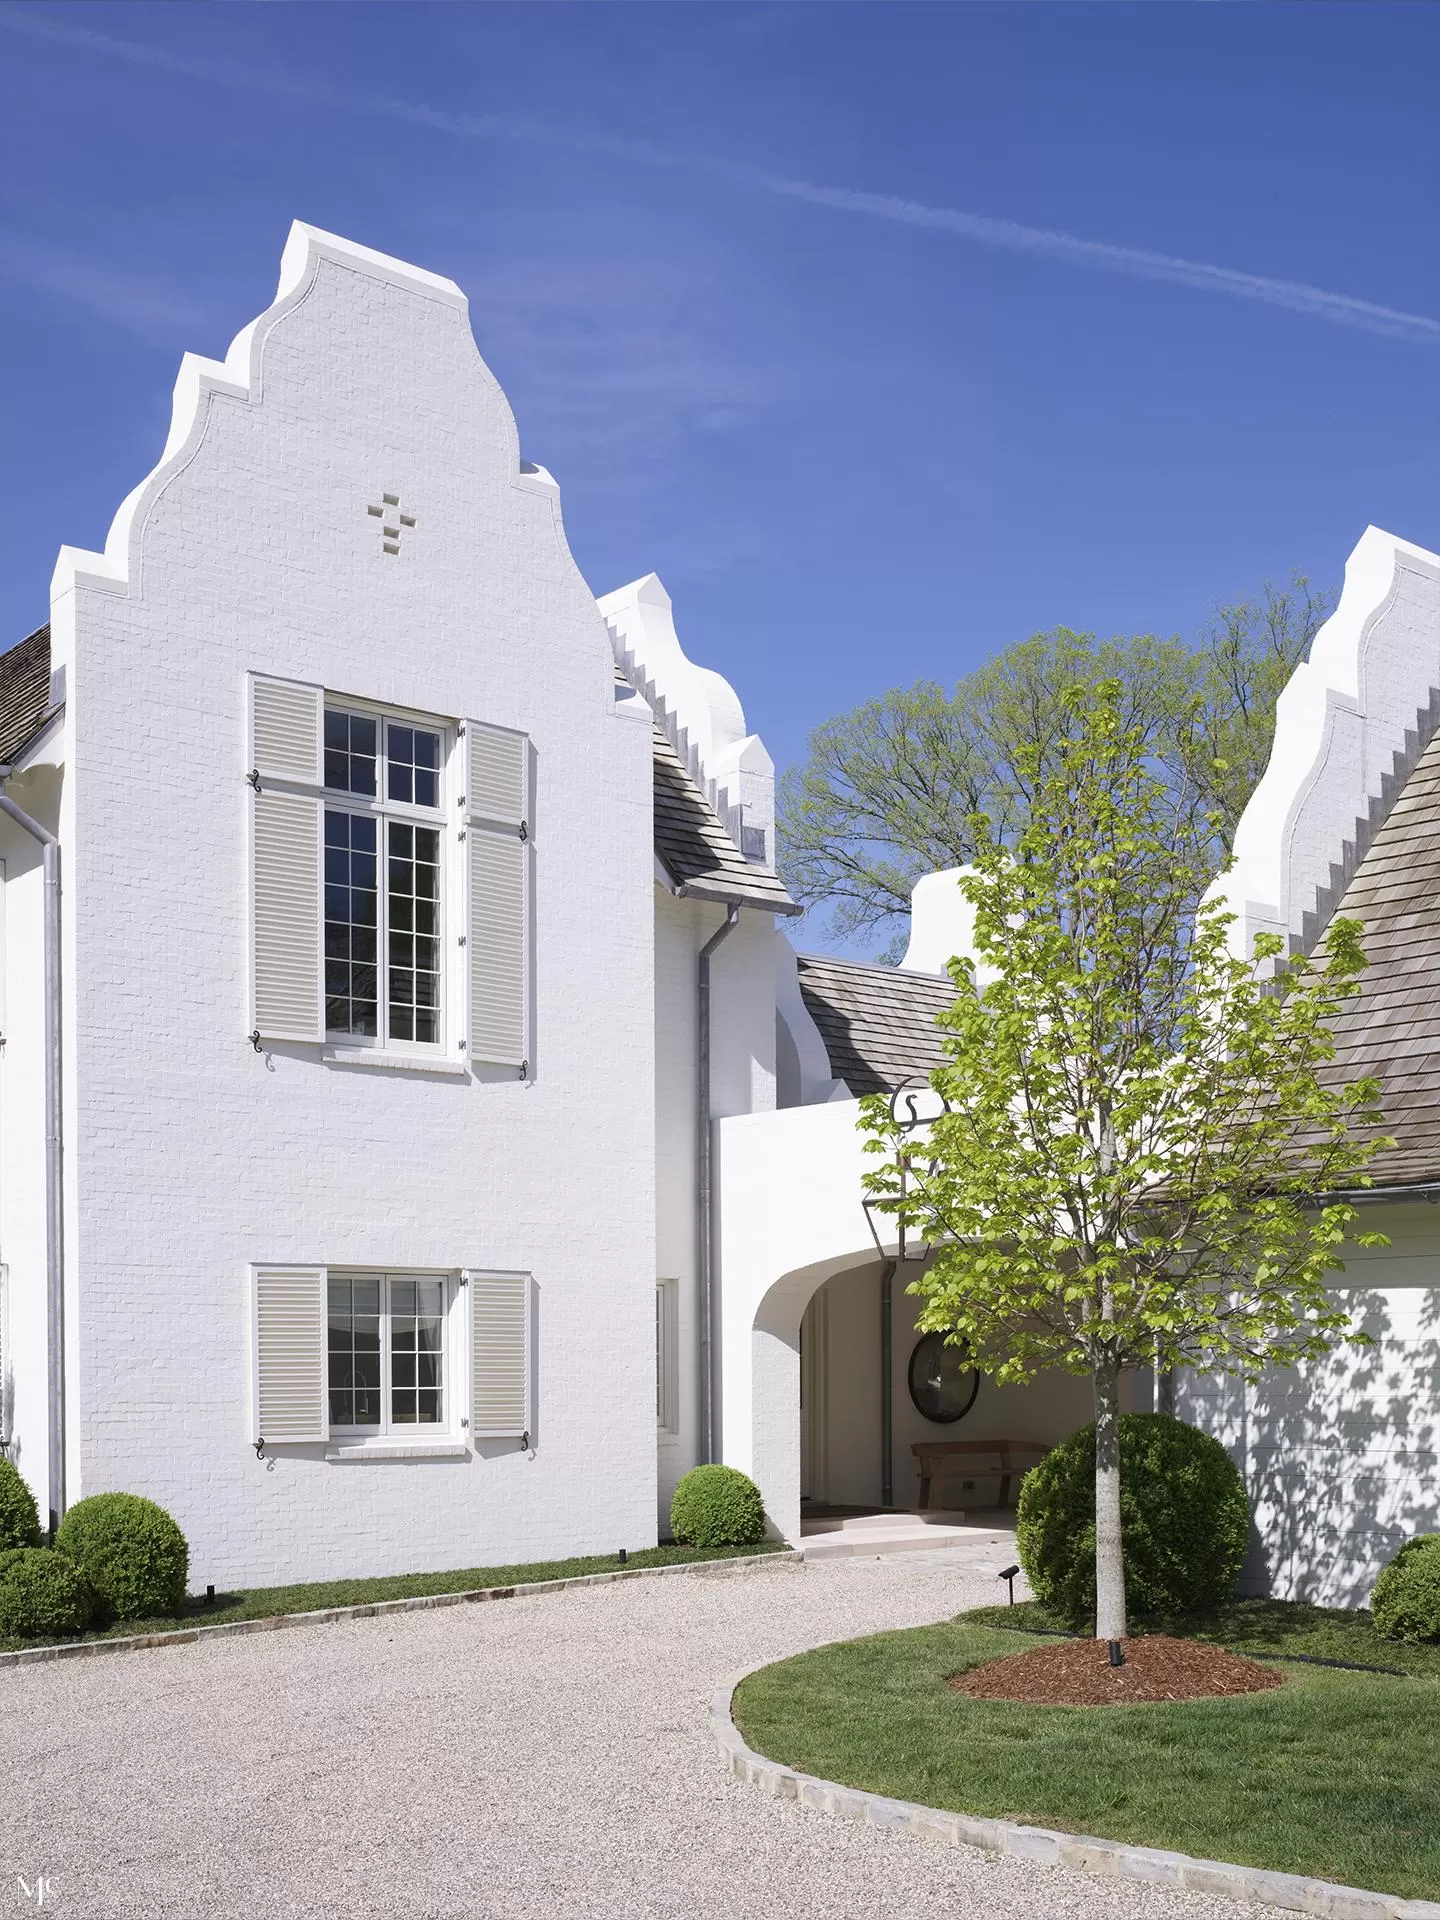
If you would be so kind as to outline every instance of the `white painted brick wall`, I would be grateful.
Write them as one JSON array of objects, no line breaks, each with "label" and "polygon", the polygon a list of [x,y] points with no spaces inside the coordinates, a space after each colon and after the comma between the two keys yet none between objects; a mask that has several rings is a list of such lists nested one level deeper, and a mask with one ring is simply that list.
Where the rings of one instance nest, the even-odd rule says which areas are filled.
[{"label": "white painted brick wall", "polygon": [[[126,592],[82,584],[56,607],[59,651],[70,659],[72,842],[66,846],[75,947],[69,1164],[77,1287],[78,1467],[70,1497],[119,1486],[160,1500],[191,1538],[193,1584],[242,1584],[502,1562],[647,1544],[655,1538],[653,937],[650,730],[613,713],[609,651],[600,617],[568,553],[552,491],[518,477],[514,422],[457,306],[362,266],[320,258],[304,296],[258,326],[259,374],[249,399],[215,395],[192,453],[136,517]],[[526,729],[538,749],[538,1050],[534,1085],[342,1071],[300,1048],[257,1055],[245,1038],[244,675],[262,669],[381,701]],[[253,1259],[451,1268],[467,1264],[533,1269],[539,1285],[539,1423],[535,1456],[500,1447],[490,1459],[335,1465],[302,1448],[261,1464],[250,1449],[244,1271]],[[394,492],[419,523],[392,558],[365,507]]]}]

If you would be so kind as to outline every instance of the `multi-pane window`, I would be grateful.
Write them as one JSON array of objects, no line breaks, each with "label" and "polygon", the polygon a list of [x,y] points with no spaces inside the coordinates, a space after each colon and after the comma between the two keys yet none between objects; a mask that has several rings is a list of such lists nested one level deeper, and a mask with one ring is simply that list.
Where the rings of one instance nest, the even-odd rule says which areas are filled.
[{"label": "multi-pane window", "polygon": [[441,942],[441,731],[379,716],[330,709],[325,714],[325,777],[327,792],[346,799],[325,809],[325,912],[326,1026],[329,1033],[385,1042],[434,1045],[442,1041]]},{"label": "multi-pane window", "polygon": [[333,1428],[366,1430],[381,1433],[447,1425],[445,1347],[448,1284],[443,1277],[388,1275],[332,1275],[328,1279],[328,1339],[329,1417]]}]

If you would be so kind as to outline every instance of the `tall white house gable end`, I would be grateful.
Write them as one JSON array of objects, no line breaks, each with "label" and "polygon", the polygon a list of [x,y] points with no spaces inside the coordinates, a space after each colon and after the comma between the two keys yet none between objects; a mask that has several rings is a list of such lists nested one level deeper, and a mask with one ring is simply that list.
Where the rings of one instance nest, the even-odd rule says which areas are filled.
[{"label": "tall white house gable end", "polygon": [[[514,1562],[655,1539],[652,726],[639,701],[618,701],[605,624],[568,552],[554,482],[521,460],[511,410],[473,344],[464,298],[450,282],[297,225],[273,306],[241,334],[223,364],[186,360],[163,462],[122,507],[103,555],[62,552],[52,613],[53,666],[64,673],[65,1065],[68,1500],[114,1487],[154,1497],[190,1537],[194,1580],[233,1584]],[[15,1454],[45,1505],[43,1413],[27,1405]],[[5,1235],[33,1268],[39,1224],[10,1216]]]}]

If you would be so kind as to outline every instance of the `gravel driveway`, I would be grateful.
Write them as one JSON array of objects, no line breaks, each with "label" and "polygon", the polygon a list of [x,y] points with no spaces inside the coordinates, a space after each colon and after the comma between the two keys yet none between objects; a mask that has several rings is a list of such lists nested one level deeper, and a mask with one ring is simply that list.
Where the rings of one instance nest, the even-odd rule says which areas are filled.
[{"label": "gravel driveway", "polygon": [[568,1916],[674,1916],[678,1920],[837,1920],[1105,1916],[1113,1920],[1235,1920],[1267,1910],[999,1859],[832,1819],[772,1800],[730,1778],[705,1723],[708,1694],[718,1679],[742,1666],[864,1631],[927,1622],[995,1598],[1003,1541],[947,1551],[628,1583],[521,1601],[416,1613],[0,1673],[0,1915],[36,1914],[36,1876],[46,1875],[45,1915],[347,1920],[404,1915],[426,1920],[568,1920]]}]

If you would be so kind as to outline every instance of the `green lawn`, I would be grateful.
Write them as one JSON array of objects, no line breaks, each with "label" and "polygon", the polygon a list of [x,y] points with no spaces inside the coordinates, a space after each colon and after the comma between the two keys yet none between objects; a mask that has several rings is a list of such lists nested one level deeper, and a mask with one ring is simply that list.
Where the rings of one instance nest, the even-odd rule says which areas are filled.
[{"label": "green lawn", "polygon": [[[182,1615],[121,1622],[109,1628],[76,1637],[88,1640],[180,1631],[202,1626],[488,1588],[518,1586],[588,1574],[619,1571],[614,1554],[523,1565],[477,1567],[455,1571],[371,1578],[218,1593],[213,1604],[191,1595]],[[672,1544],[628,1553],[628,1569],[708,1562],[785,1550],[783,1542],[767,1541],[751,1547],[703,1549]],[[40,1643],[0,1637],[0,1651],[15,1650]]]},{"label": "green lawn", "polygon": [[[1427,1672],[1368,1674],[1286,1663],[1286,1685],[1265,1693],[1178,1705],[1083,1709],[1034,1707],[970,1699],[945,1685],[954,1672],[1043,1642],[984,1623],[997,1609],[944,1624],[834,1645],[772,1666],[742,1682],[735,1701],[735,1722],[754,1749],[806,1773],[907,1800],[1329,1879],[1409,1897],[1440,1896],[1440,1770],[1434,1743],[1440,1700],[1438,1651],[1383,1644],[1401,1661],[1423,1655]],[[1367,1620],[1313,1619],[1292,1616],[1289,1648],[1344,1659],[1336,1647],[1376,1642]],[[1285,1615],[1256,1602],[1248,1613],[1252,1648],[1287,1638]]]}]

